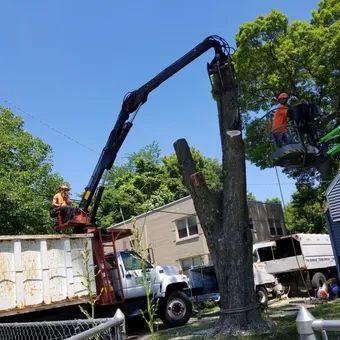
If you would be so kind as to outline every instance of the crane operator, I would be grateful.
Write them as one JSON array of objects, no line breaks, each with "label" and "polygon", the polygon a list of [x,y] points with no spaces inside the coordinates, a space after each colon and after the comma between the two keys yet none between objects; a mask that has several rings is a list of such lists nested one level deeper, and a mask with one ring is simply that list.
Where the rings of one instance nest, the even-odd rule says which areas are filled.
[{"label": "crane operator", "polygon": [[59,188],[59,192],[54,195],[52,202],[51,213],[51,217],[56,217],[59,213],[61,214],[62,222],[63,223],[67,222],[67,221],[72,219],[74,215],[74,209],[71,204],[71,201],[69,197],[70,187],[66,184],[62,184]]},{"label": "crane operator", "polygon": [[287,127],[288,109],[287,101],[289,97],[287,93],[283,92],[279,94],[278,99],[279,104],[274,114],[274,118],[272,124],[272,134],[276,147],[279,148],[289,143],[289,139]]}]

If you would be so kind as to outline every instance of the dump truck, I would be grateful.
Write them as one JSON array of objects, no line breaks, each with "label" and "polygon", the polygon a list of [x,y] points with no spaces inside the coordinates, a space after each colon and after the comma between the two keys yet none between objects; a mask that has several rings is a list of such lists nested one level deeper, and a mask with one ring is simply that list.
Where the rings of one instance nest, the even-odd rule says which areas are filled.
[{"label": "dump truck", "polygon": [[[21,321],[29,314],[43,312],[45,316],[62,312],[66,307],[84,305],[89,301],[90,295],[95,295],[108,303],[96,306],[97,312],[101,315],[113,314],[118,306],[127,317],[138,316],[146,307],[146,294],[143,284],[142,261],[141,257],[134,251],[116,251],[113,240],[131,235],[131,230],[114,230],[107,235],[101,235],[102,244],[101,248],[107,250],[103,256],[109,270],[103,275],[98,275],[98,269],[94,263],[93,253],[97,251],[93,248],[98,246],[93,234],[48,235],[0,236],[0,318],[22,314]],[[170,327],[186,324],[191,315],[192,309],[190,300],[183,290],[189,288],[186,275],[181,275],[175,267],[167,266],[154,266],[146,261],[144,265],[148,274],[152,294],[158,301],[158,311],[159,315],[166,325]],[[71,315],[78,315],[77,310],[73,309]]]},{"label": "dump truck", "polygon": [[[95,291],[95,281],[90,282],[91,289],[85,289],[84,282],[85,270],[81,254],[84,247],[91,247],[91,235],[87,234],[80,235],[31,235],[9,236],[0,236],[0,317],[22,314],[84,303],[88,300],[89,290]],[[94,275],[93,258],[91,252],[88,263],[88,270]]]},{"label": "dump truck", "polygon": [[311,292],[319,288],[329,279],[336,276],[336,265],[334,255],[329,236],[328,234],[308,234],[298,233],[295,234],[277,237],[272,240],[255,243],[253,247],[254,255],[259,263],[263,264],[267,272],[276,276],[284,286],[288,286],[293,290],[307,289]]}]

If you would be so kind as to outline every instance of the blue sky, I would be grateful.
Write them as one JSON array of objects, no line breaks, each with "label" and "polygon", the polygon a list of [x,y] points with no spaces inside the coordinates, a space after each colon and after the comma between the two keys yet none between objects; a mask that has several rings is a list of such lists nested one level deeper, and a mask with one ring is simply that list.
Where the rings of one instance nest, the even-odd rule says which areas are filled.
[{"label": "blue sky", "polygon": [[[73,196],[82,191],[87,184],[120,110],[124,95],[128,92],[138,88],[191,49],[209,35],[218,34],[235,47],[235,37],[241,23],[254,20],[256,16],[268,14],[274,8],[283,12],[292,20],[311,20],[311,11],[317,8],[317,0],[271,0],[241,0],[235,1],[217,0],[127,1],[92,1],[82,0],[26,1],[2,0],[0,6],[0,37],[1,45],[0,68],[0,105],[9,107],[25,119],[25,130],[52,146],[54,169],[71,184]],[[154,141],[159,143],[163,156],[173,153],[173,142],[179,138],[186,138],[189,144],[195,147],[208,157],[221,159],[221,153],[216,106],[210,95],[210,86],[205,64],[211,61],[214,52],[207,52],[151,93],[147,103],[142,107],[126,140],[118,155],[116,163],[121,165],[127,155]],[[254,194],[258,200],[280,196],[275,169],[262,171],[247,163],[247,174],[248,190]],[[294,183],[279,172],[285,201],[289,201],[291,193],[295,190]]]}]

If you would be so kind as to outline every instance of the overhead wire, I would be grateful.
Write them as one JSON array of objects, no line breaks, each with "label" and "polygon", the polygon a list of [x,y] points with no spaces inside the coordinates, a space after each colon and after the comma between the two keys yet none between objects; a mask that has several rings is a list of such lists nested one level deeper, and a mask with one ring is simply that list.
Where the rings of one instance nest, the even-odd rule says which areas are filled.
[{"label": "overhead wire", "polygon": [[19,111],[25,115],[38,121],[38,122],[46,127],[51,130],[67,139],[92,152],[98,155],[99,153],[93,149],[82,143],[73,137],[72,137],[60,130],[56,128],[49,123],[24,110],[15,104],[5,98],[1,97],[0,98],[1,102],[2,101],[11,107]]},{"label": "overhead wire", "polygon": [[[36,116],[29,112],[24,110],[20,107],[12,102],[2,97],[0,97],[0,101],[2,101],[11,107],[14,108],[27,116],[32,118],[36,120],[41,124],[48,128],[48,129],[52,130],[56,133],[57,133],[73,142],[90,151],[94,153],[99,154],[99,153],[86,145],[82,143],[58,129],[54,128],[52,125],[41,119],[36,117]],[[275,183],[248,183],[249,186],[263,186],[263,185],[267,186],[276,185]],[[291,185],[293,184],[285,183],[280,183],[281,186]],[[120,157],[123,158],[127,158],[125,157]]]}]

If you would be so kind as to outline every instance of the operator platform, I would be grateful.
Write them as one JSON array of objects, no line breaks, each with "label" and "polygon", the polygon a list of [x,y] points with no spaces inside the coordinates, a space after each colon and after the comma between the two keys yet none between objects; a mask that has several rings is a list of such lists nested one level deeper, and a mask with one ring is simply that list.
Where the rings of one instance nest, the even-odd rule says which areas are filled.
[{"label": "operator platform", "polygon": [[284,131],[284,137],[279,140],[279,144],[275,138],[275,151],[269,156],[274,165],[289,168],[297,167],[316,166],[324,162],[327,158],[327,148],[321,144],[320,140],[322,136],[320,113],[319,108],[314,104],[307,103],[303,103],[287,108],[287,121],[284,127],[280,126],[275,126],[275,128],[272,132],[273,137],[280,132]]}]

